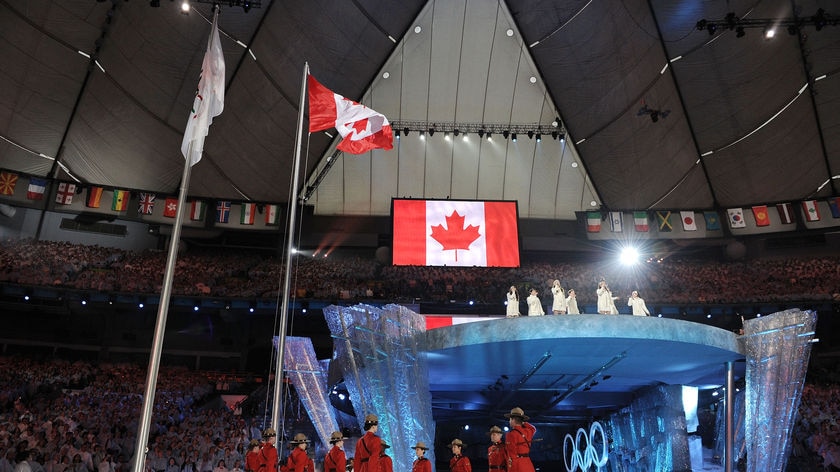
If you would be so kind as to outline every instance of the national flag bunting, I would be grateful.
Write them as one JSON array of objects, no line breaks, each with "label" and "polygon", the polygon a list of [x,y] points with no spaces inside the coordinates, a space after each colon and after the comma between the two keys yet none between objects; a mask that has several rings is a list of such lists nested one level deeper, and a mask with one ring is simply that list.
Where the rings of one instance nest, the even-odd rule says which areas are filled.
[{"label": "national flag bunting", "polygon": [[806,221],[811,222],[820,221],[820,215],[818,206],[818,202],[815,200],[809,200],[801,202],[801,203]]},{"label": "national flag bunting", "polygon": [[17,183],[19,176],[15,173],[4,171],[0,171],[0,195],[14,195],[16,183]]},{"label": "national flag bunting", "polygon": [[683,231],[696,231],[697,227],[695,217],[695,211],[680,211],[680,214],[683,226]]},{"label": "national flag bunting", "polygon": [[419,265],[481,267],[519,267],[517,214],[515,202],[496,202],[437,200],[394,200],[394,235],[393,264],[398,265]]},{"label": "national flag bunting", "polygon": [[163,214],[164,217],[173,218],[177,217],[178,203],[178,199],[170,197],[165,198],[165,204]]},{"label": "national flag bunting", "polygon": [[199,162],[203,152],[204,142],[214,118],[222,113],[224,106],[225,84],[225,66],[224,57],[219,37],[217,18],[218,18],[218,9],[214,16],[210,36],[208,40],[207,49],[203,59],[201,75],[193,106],[190,113],[184,134],[181,147],[182,154],[189,160],[191,166]]},{"label": "national flag bunting", "polygon": [[593,233],[600,232],[601,226],[601,216],[600,212],[586,212],[587,224],[587,231]]},{"label": "national flag bunting", "polygon": [[115,189],[113,192],[112,207],[112,211],[123,212],[127,210],[130,197],[130,191]]},{"label": "national flag bunting", "polygon": [[634,211],[634,224],[636,232],[649,232],[649,223],[648,216],[647,212],[643,211]]},{"label": "national flag bunting", "polygon": [[73,197],[76,192],[76,185],[72,183],[60,182],[57,188],[55,202],[59,204],[66,205],[72,204]]},{"label": "national flag bunting", "polygon": [[719,216],[717,212],[713,211],[707,211],[703,213],[706,225],[706,231],[718,231],[721,229],[720,224]]},{"label": "national flag bunting", "polygon": [[827,202],[833,218],[840,218],[840,197],[835,197],[827,200]]},{"label": "national flag bunting", "polygon": [[156,198],[156,195],[151,193],[140,193],[139,195],[138,214],[152,214]]},{"label": "national flag bunting", "polygon": [[382,114],[333,92],[317,81],[313,76],[309,74],[308,79],[309,113],[309,131],[314,132],[329,129],[334,127],[344,139],[337,145],[337,149],[353,154],[360,154],[375,149],[389,150],[393,148],[393,130],[386,117]]},{"label": "national flag bunting", "polygon": [[204,201],[199,200],[195,200],[191,202],[190,219],[194,221],[204,220],[205,218],[206,205]]},{"label": "national flag bunting", "polygon": [[745,228],[746,226],[742,208],[733,208],[727,210],[729,221],[730,228]]},{"label": "national flag bunting", "polygon": [[90,208],[99,208],[100,206],[101,199],[104,189],[101,187],[89,187],[88,190],[88,196],[86,202],[86,206]]},{"label": "national flag bunting", "polygon": [[658,228],[659,232],[672,232],[673,230],[672,224],[670,220],[671,215],[671,211],[657,211],[656,214],[658,224]]},{"label": "national flag bunting", "polygon": [[609,212],[610,220],[610,226],[612,232],[622,232],[623,228],[623,212]]},{"label": "national flag bunting", "polygon": [[256,205],[253,203],[242,203],[240,211],[240,224],[245,225],[253,225],[255,217]]},{"label": "national flag bunting", "polygon": [[767,205],[759,205],[757,206],[753,206],[752,210],[756,224],[756,226],[762,227],[770,225],[770,222]]},{"label": "national flag bunting", "polygon": [[231,208],[231,202],[227,201],[218,201],[216,209],[216,222],[221,223],[229,223],[229,216]]},{"label": "national flag bunting", "polygon": [[42,200],[44,196],[46,188],[47,183],[46,179],[34,177],[30,177],[29,182],[27,193],[27,199],[32,200]]},{"label": "national flag bunting", "polygon": [[265,225],[272,226],[279,224],[278,217],[279,210],[278,205],[274,204],[265,204]]},{"label": "national flag bunting", "polygon": [[781,203],[776,205],[780,220],[782,224],[791,224],[794,222],[793,211],[793,207],[791,203]]}]

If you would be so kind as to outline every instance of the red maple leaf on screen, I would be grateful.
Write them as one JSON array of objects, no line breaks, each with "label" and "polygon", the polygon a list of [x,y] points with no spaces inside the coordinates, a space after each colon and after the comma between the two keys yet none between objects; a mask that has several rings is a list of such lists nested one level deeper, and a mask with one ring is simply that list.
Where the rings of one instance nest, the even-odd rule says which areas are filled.
[{"label": "red maple leaf on screen", "polygon": [[431,237],[437,241],[443,246],[441,250],[455,250],[455,259],[457,262],[457,249],[469,250],[469,246],[480,237],[479,227],[472,225],[464,228],[465,217],[458,214],[457,210],[454,210],[452,214],[446,217],[447,229],[440,225],[431,226],[432,232]]}]

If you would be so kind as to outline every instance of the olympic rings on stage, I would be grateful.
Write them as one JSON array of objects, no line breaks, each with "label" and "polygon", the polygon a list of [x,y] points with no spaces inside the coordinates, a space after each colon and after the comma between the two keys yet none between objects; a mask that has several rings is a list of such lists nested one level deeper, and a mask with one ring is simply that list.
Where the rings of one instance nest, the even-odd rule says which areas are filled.
[{"label": "olympic rings on stage", "polygon": [[[594,422],[590,427],[588,434],[585,429],[579,428],[573,440],[571,434],[566,434],[564,441],[563,453],[565,466],[567,472],[573,472],[579,469],[585,472],[594,465],[599,470],[607,464],[609,458],[607,448],[607,440],[603,428],[599,422]],[[600,451],[596,451],[595,447],[597,438],[596,433],[600,433]],[[582,438],[586,444],[581,444]]]}]

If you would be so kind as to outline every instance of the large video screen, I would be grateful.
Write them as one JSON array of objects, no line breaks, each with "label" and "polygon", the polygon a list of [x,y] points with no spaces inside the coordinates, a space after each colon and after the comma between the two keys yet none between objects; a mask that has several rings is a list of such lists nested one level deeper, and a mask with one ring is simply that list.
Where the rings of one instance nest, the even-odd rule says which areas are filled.
[{"label": "large video screen", "polygon": [[392,253],[393,265],[443,266],[519,267],[518,207],[516,201],[468,201],[446,200],[392,199],[393,238]]}]

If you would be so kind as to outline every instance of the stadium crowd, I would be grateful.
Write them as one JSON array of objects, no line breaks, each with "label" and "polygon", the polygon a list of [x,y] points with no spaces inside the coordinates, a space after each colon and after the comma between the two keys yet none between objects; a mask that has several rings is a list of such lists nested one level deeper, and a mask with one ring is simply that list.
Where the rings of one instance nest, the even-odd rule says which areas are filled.
[{"label": "stadium crowd", "polygon": [[[609,280],[614,293],[624,296],[637,289],[652,303],[721,303],[780,302],[792,300],[840,300],[840,257],[806,257],[729,262],[668,259],[627,268],[601,262],[564,262],[524,261],[520,268],[393,267],[374,258],[334,255],[326,258],[298,255],[293,261],[293,290],[299,297],[410,300],[473,300],[500,304],[511,282],[525,291],[535,286],[547,295],[552,281],[557,278],[566,289],[575,288],[582,303],[595,303],[597,282],[602,278]],[[97,364],[0,356],[0,472],[126,472],[133,461],[145,372],[142,366],[127,364]],[[219,388],[207,373],[163,366],[160,376],[145,470],[152,472],[238,472],[249,440],[261,434],[253,420],[236,414],[218,400]],[[70,289],[141,293],[154,293],[160,290],[166,255],[160,251],[131,252],[110,248],[47,241],[9,240],[0,242],[0,283],[63,287]],[[175,294],[223,297],[276,296],[284,265],[280,259],[242,250],[216,251],[191,250],[179,256],[174,287]],[[793,457],[807,459],[828,469],[840,468],[840,378],[832,377],[830,368],[805,386],[793,437]]]},{"label": "stadium crowd", "polygon": [[[293,259],[293,293],[300,298],[333,299],[366,299],[444,301],[455,300],[502,304],[510,284],[516,284],[522,294],[534,288],[547,296],[553,280],[557,279],[566,290],[574,288],[580,304],[596,302],[595,290],[600,279],[607,279],[614,295],[627,298],[634,289],[650,303],[669,304],[714,303],[739,303],[840,300],[840,257],[805,257],[728,262],[672,258],[625,267],[615,263],[593,262],[548,262],[525,260],[519,268],[389,266],[372,257],[346,256],[314,257],[300,254]],[[159,293],[167,255],[161,251],[126,251],[103,247],[24,239],[3,241],[0,245],[0,282],[108,292]],[[283,260],[244,250],[208,250],[194,249],[178,256],[173,293],[186,296],[239,297],[243,298],[276,296],[284,270]]]}]

